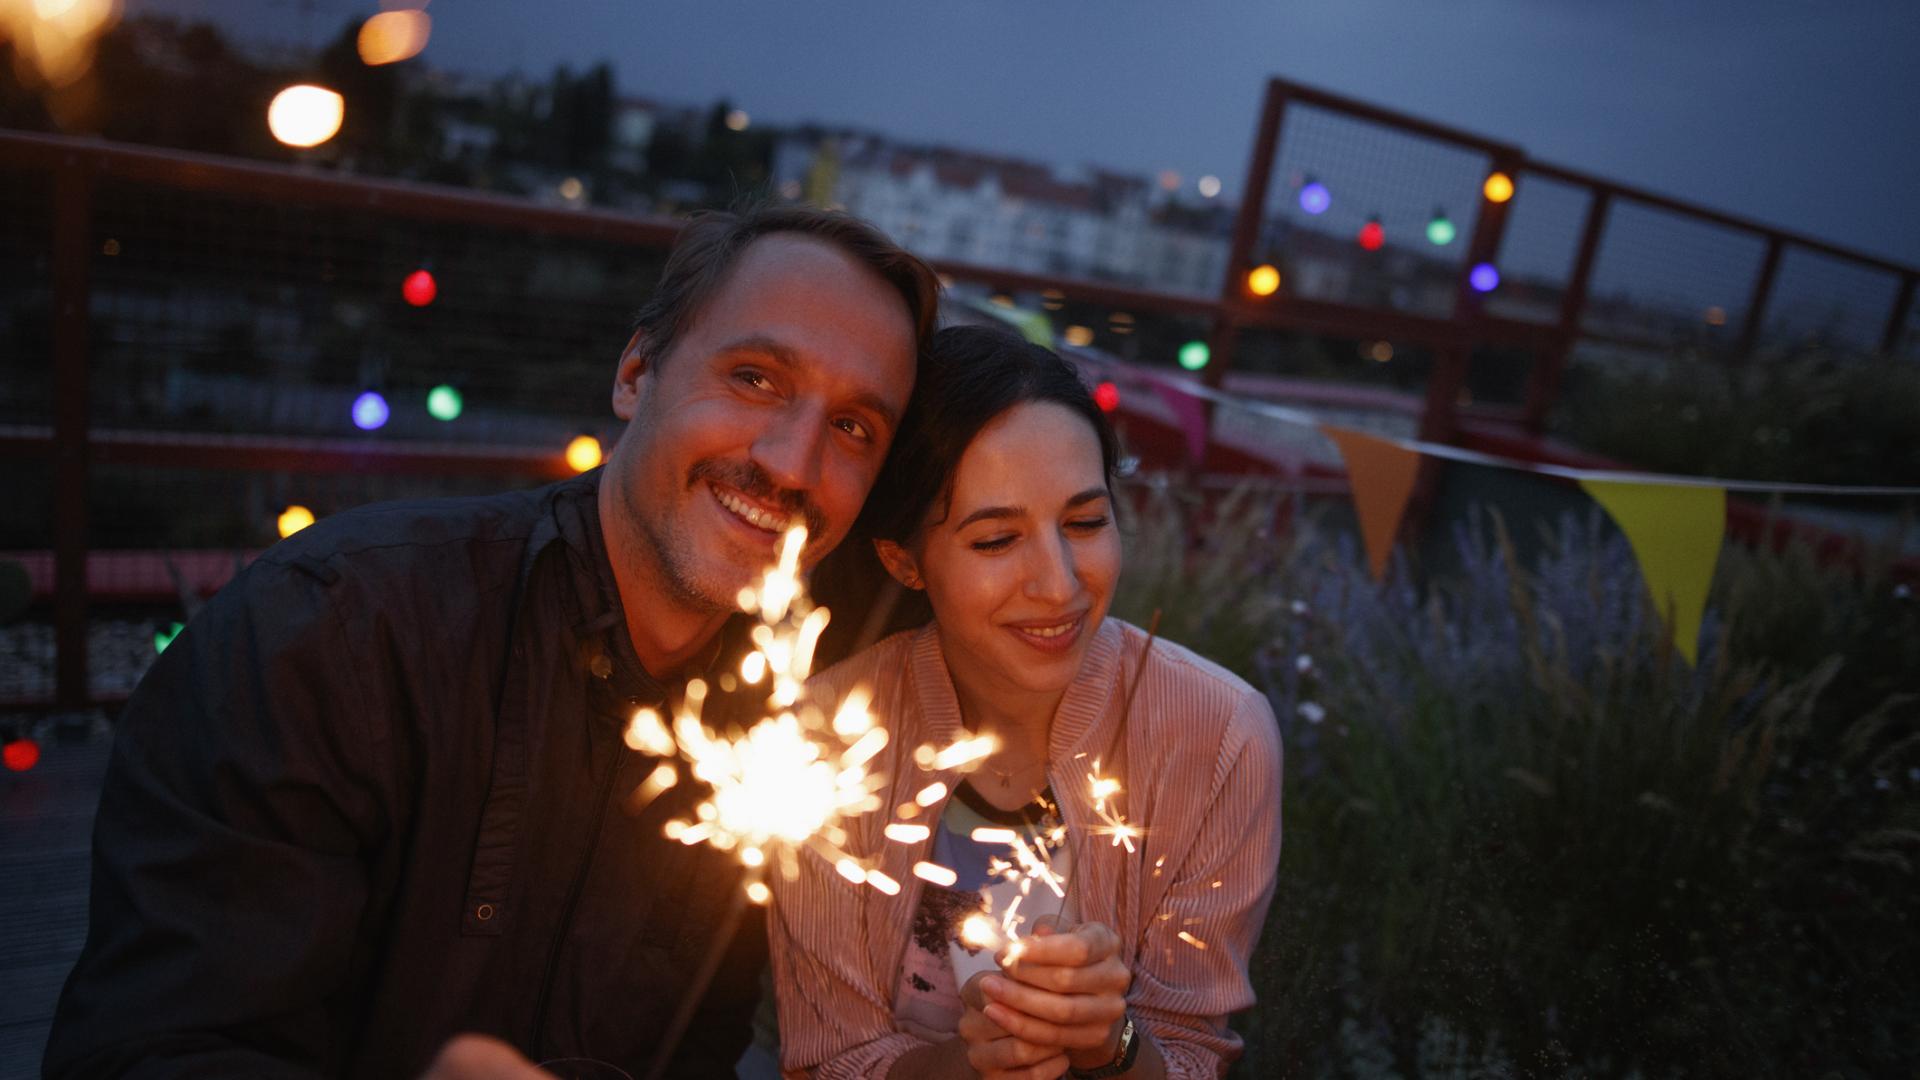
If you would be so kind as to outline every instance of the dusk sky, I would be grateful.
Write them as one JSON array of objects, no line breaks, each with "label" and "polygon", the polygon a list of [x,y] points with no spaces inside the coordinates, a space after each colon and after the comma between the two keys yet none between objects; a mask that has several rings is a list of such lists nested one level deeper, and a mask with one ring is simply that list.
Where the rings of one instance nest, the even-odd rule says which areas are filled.
[{"label": "dusk sky", "polygon": [[[1174,168],[1189,180],[1214,172],[1238,195],[1264,78],[1278,74],[1515,143],[1534,155],[1916,265],[1920,255],[1920,0],[921,0],[552,0],[435,0],[428,64],[477,73],[517,69],[542,78],[556,65],[612,61],[622,93],[696,104],[726,96],[761,121],[821,120],[908,138],[1064,163],[1090,163],[1146,174]],[[378,10],[374,2],[281,0],[242,4],[212,0],[129,0],[128,9],[210,17],[237,36],[291,43],[325,41],[351,16]]]}]

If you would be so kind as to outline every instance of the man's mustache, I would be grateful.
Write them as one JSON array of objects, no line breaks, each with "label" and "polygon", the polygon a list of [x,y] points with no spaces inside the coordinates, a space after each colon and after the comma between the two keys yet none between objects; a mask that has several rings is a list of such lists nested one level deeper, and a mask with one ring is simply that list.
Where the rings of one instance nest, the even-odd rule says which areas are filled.
[{"label": "man's mustache", "polygon": [[740,462],[717,459],[702,459],[689,469],[689,487],[701,481],[710,481],[733,488],[760,501],[777,506],[791,516],[797,516],[806,524],[810,543],[825,534],[827,526],[824,514],[804,492],[778,487],[762,468],[750,461]]}]

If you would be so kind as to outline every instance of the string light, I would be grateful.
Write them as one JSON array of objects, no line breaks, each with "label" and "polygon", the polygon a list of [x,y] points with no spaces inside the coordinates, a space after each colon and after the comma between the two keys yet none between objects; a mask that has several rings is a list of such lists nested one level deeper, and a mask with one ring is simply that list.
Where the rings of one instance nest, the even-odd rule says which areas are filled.
[{"label": "string light", "polygon": [[1196,185],[1199,193],[1204,199],[1212,199],[1219,195],[1222,189],[1222,182],[1217,176],[1206,175],[1199,178]]},{"label": "string light", "polygon": [[277,517],[276,524],[278,535],[284,539],[314,524],[316,519],[312,511],[303,505],[293,504],[286,507]]},{"label": "string light", "polygon": [[437,295],[437,282],[429,270],[422,268],[411,272],[403,281],[402,294],[405,301],[414,307],[425,307],[432,303]]},{"label": "string light", "polygon": [[1483,186],[1483,193],[1488,202],[1499,204],[1509,201],[1515,193],[1515,184],[1511,177],[1503,172],[1495,171],[1488,176]]},{"label": "string light", "polygon": [[443,422],[449,422],[458,418],[463,410],[463,397],[455,387],[447,384],[441,384],[431,389],[428,394],[426,404],[427,410],[432,417]]},{"label": "string light", "polygon": [[1298,203],[1302,210],[1311,215],[1318,215],[1327,211],[1331,204],[1330,191],[1318,181],[1310,180],[1299,190]]},{"label": "string light", "polygon": [[1111,413],[1117,410],[1121,401],[1117,386],[1112,381],[1103,381],[1095,388],[1094,397],[1097,404],[1104,412]]},{"label": "string light", "polygon": [[344,99],[336,91],[310,84],[297,84],[283,89],[273,98],[268,111],[268,127],[274,137],[283,144],[298,148],[311,148],[325,143],[338,133],[344,118]]},{"label": "string light", "polygon": [[581,434],[573,439],[566,448],[565,457],[567,464],[578,474],[599,466],[603,459],[602,447],[598,439],[588,434]]},{"label": "string light", "polygon": [[1182,368],[1191,371],[1198,371],[1204,369],[1210,361],[1210,349],[1206,342],[1198,340],[1186,342],[1179,350],[1178,361]]},{"label": "string light", "polygon": [[1470,286],[1476,291],[1482,293],[1489,293],[1498,287],[1500,280],[1500,276],[1496,267],[1490,263],[1481,263],[1473,267],[1469,275]]},{"label": "string light", "polygon": [[431,20],[425,11],[414,9],[398,9],[380,12],[362,24],[356,39],[357,51],[362,61],[369,66],[377,66],[404,61],[418,55],[426,46],[431,30]]},{"label": "string light", "polygon": [[1383,246],[1385,237],[1384,228],[1378,217],[1369,220],[1360,230],[1358,236],[1358,243],[1365,251],[1377,251]]},{"label": "string light", "polygon": [[1254,296],[1264,297],[1270,296],[1277,292],[1281,284],[1281,275],[1277,268],[1270,264],[1263,264],[1252,269],[1247,275],[1247,288]]},{"label": "string light", "polygon": [[37,743],[29,739],[21,738],[7,742],[0,754],[4,759],[5,768],[14,772],[25,772],[33,768],[40,760],[40,750]]},{"label": "string light", "polygon": [[385,425],[390,417],[390,408],[383,396],[376,391],[368,390],[360,394],[353,403],[351,411],[353,421],[358,428],[367,431],[377,430]]},{"label": "string light", "polygon": [[1453,242],[1457,235],[1456,227],[1447,217],[1443,209],[1437,207],[1426,228],[1426,235],[1431,245],[1443,247]]}]

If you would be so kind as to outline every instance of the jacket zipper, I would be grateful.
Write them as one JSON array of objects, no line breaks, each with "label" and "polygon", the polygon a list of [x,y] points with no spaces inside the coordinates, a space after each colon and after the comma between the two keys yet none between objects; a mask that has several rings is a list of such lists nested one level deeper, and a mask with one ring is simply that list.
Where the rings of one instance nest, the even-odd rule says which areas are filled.
[{"label": "jacket zipper", "polygon": [[550,950],[547,968],[535,1008],[535,1024],[529,1043],[534,1047],[536,1059],[544,1059],[546,1019],[552,991],[558,972],[564,944],[597,849],[598,837],[606,817],[608,801],[622,762],[616,754],[601,784],[594,821],[589,833],[587,846],[569,891]]}]

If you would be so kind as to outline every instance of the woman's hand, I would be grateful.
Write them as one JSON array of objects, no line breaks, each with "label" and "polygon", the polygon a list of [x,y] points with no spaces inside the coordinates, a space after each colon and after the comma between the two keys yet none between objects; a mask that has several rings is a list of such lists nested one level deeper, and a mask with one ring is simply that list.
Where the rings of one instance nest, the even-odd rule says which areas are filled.
[{"label": "woman's hand", "polygon": [[982,988],[987,981],[1002,978],[989,971],[972,976],[960,993],[966,1008],[958,1024],[958,1034],[965,1046],[968,1065],[985,1080],[1055,1080],[1069,1068],[1068,1054],[1059,1046],[1037,1044],[1015,1036],[986,1016],[982,1009],[997,1007],[988,1004]]},{"label": "woman's hand", "polygon": [[1112,930],[1100,923],[1085,923],[1068,932],[1055,932],[1044,920],[1022,944],[1020,955],[1001,972],[976,977],[986,1002],[981,1011],[983,1021],[1026,1045],[1064,1050],[1071,1066],[1093,1070],[1115,1059],[1132,973],[1118,957],[1119,939]]}]

